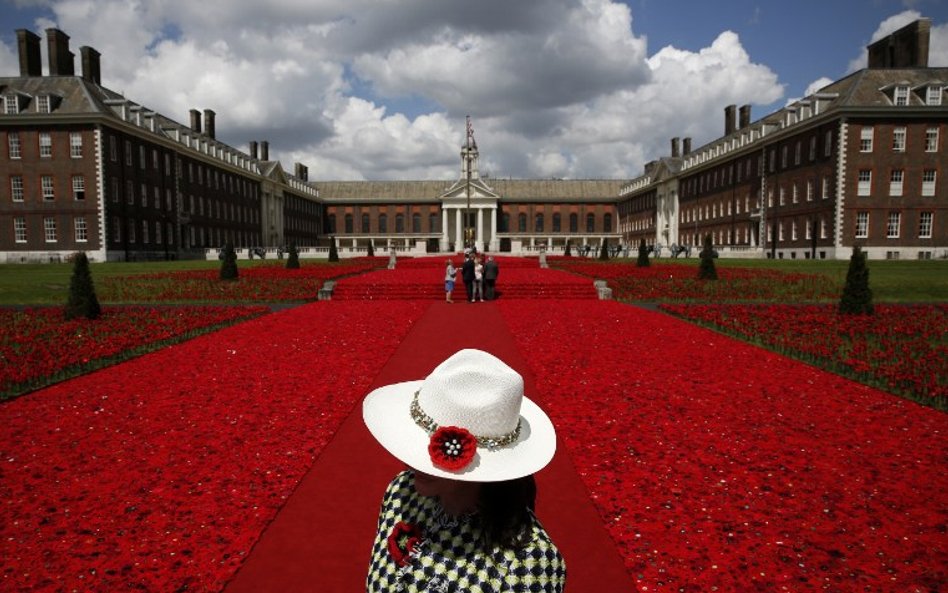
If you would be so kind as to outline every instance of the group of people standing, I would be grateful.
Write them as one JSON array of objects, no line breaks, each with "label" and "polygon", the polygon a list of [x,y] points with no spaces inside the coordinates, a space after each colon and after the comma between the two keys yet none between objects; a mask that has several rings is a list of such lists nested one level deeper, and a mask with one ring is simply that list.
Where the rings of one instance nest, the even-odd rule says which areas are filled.
[{"label": "group of people standing", "polygon": [[[461,267],[461,275],[465,288],[468,302],[491,300],[496,299],[496,282],[499,271],[498,266],[493,257],[488,256],[485,263],[483,257],[475,252],[466,252],[464,262]],[[452,295],[455,285],[457,269],[449,258],[446,262],[445,282],[446,302],[453,303]]]}]

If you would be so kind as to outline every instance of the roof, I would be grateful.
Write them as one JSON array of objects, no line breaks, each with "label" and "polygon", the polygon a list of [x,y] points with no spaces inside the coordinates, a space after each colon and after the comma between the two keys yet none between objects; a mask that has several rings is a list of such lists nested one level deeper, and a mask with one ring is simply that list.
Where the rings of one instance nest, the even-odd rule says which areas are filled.
[{"label": "roof", "polygon": [[[492,179],[486,178],[481,180],[503,199],[509,200],[528,199],[563,199],[578,200],[601,199],[614,199],[618,197],[620,188],[626,180],[566,180],[562,179],[534,180]],[[390,200],[399,201],[433,201],[438,199],[456,184],[455,182],[431,181],[316,181],[321,198],[331,201]]]}]

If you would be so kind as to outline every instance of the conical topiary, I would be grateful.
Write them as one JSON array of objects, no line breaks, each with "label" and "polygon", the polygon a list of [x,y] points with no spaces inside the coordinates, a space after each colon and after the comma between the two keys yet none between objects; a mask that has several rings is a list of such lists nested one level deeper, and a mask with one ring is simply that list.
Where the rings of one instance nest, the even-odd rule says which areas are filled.
[{"label": "conical topiary", "polygon": [[286,269],[300,269],[299,252],[297,247],[295,243],[291,243],[289,247],[289,253],[286,265]]},{"label": "conical topiary", "polygon": [[599,260],[609,260],[608,247],[608,242],[604,239],[601,244],[601,247],[599,255]]},{"label": "conical topiary", "polygon": [[232,243],[226,243],[221,254],[220,280],[237,280],[239,274],[237,264],[237,255]]},{"label": "conical topiary", "polygon": [[374,257],[375,255],[374,249],[374,245],[372,240],[369,240],[367,252],[367,256],[370,257]]},{"label": "conical topiary", "polygon": [[330,262],[339,262],[339,257],[334,236],[330,236],[330,244],[328,260]]},{"label": "conical topiary", "polygon": [[704,236],[703,248],[699,255],[700,259],[698,278],[704,280],[715,280],[718,278],[714,261],[715,254],[712,243],[711,235],[709,234]]},{"label": "conical topiary", "polygon": [[862,252],[861,247],[857,245],[853,250],[842,295],[839,304],[839,312],[843,314],[863,314],[870,315],[874,313],[874,308],[872,300],[872,292],[869,286],[869,272],[866,262],[866,254]]},{"label": "conical topiary", "polygon": [[642,238],[638,248],[637,267],[646,267],[650,266],[650,261],[648,253],[648,249],[644,238]]},{"label": "conical topiary", "polygon": [[570,241],[567,240],[566,244],[565,245],[564,256],[567,257],[571,257],[571,246]]},{"label": "conical topiary", "polygon": [[80,252],[75,255],[72,275],[70,285],[68,301],[64,311],[65,320],[81,318],[96,319],[101,315],[101,309],[95,291],[88,259],[84,252]]}]

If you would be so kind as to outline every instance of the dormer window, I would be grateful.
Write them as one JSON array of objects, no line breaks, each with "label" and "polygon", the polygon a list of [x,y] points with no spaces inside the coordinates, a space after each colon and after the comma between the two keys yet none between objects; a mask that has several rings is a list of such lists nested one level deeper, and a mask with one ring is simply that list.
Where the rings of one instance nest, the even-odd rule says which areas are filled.
[{"label": "dormer window", "polygon": [[896,106],[907,106],[909,103],[909,86],[895,86],[894,93],[894,99],[893,101]]},{"label": "dormer window", "polygon": [[19,101],[17,95],[6,95],[4,98],[4,113],[10,115],[19,113]]},{"label": "dormer window", "polygon": [[941,85],[932,85],[927,87],[926,98],[926,104],[930,106],[938,106],[942,104],[942,97],[944,89]]},{"label": "dormer window", "polygon": [[37,96],[36,111],[39,113],[50,113],[50,100],[49,96],[45,95]]}]

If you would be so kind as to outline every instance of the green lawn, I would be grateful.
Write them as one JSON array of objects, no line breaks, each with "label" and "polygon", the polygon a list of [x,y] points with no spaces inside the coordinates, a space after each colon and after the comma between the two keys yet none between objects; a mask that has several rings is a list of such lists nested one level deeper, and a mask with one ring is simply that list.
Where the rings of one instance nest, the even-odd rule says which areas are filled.
[{"label": "green lawn", "polygon": [[[905,303],[948,302],[948,260],[912,261],[895,261],[869,260],[870,284],[876,302]],[[1,264],[0,269],[0,305],[56,305],[66,303],[72,264]],[[716,266],[723,267],[770,268],[789,272],[816,273],[828,275],[842,287],[848,267],[848,261],[824,260],[759,260],[717,259]],[[94,280],[108,276],[120,276],[176,270],[205,269],[218,269],[220,264],[216,261],[195,261],[116,263],[93,263],[91,267]],[[661,262],[697,268],[697,259],[683,260],[663,258]],[[284,265],[274,260],[239,261],[240,267],[263,265]]]}]

